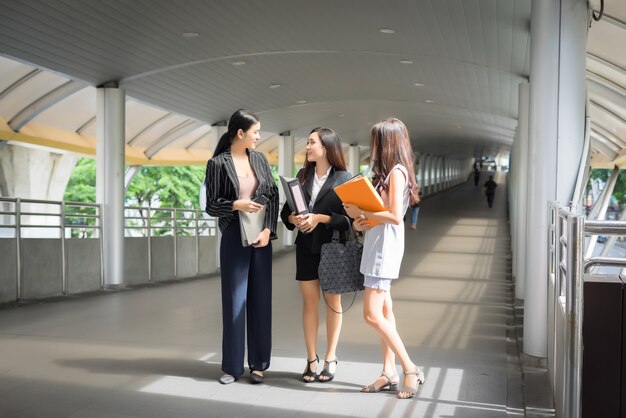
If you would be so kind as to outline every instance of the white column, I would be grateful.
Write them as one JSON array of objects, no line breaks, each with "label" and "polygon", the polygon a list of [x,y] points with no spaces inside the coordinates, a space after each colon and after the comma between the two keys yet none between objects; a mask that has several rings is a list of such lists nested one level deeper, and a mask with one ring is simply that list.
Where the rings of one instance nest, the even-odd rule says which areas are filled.
[{"label": "white column", "polygon": [[429,155],[428,160],[429,160],[428,167],[428,185],[429,183],[428,190],[429,194],[434,194],[436,190],[435,189],[435,177],[434,172],[435,174],[436,157],[433,155]]},{"label": "white column", "polygon": [[[294,145],[295,141],[294,136],[288,135],[281,135],[280,137],[278,151],[278,169],[279,175],[290,178],[294,177],[294,170],[295,166],[294,161]],[[296,234],[283,226],[282,234],[283,246],[292,245],[294,242]],[[279,210],[281,209],[286,199],[281,186],[279,185],[280,200]]]},{"label": "white column", "polygon": [[529,104],[530,84],[525,81],[519,84],[518,93],[518,141],[516,149],[517,155],[515,159],[515,174],[516,206],[516,218],[515,222],[516,228],[515,247],[517,253],[513,256],[517,260],[514,272],[516,283],[515,295],[516,299],[524,299],[525,295],[526,261],[527,200],[528,180],[528,169],[529,161],[528,157],[529,125]]},{"label": "white column", "polygon": [[348,151],[348,165],[347,169],[352,175],[356,175],[360,173],[360,149],[359,145],[350,145]]},{"label": "white column", "polygon": [[581,161],[585,139],[586,69],[587,15],[587,0],[561,0],[560,53],[559,74],[558,113],[558,163],[556,199],[562,204],[566,205],[572,200]]},{"label": "white column", "polygon": [[425,156],[424,154],[424,163],[423,192],[424,196],[431,194],[430,181],[431,183],[430,168],[431,170],[432,161],[431,163],[432,158],[430,155],[426,154]]},{"label": "white column", "polygon": [[104,286],[118,286],[124,284],[124,211],[125,191],[124,182],[125,172],[124,168],[125,156],[125,95],[124,90],[118,87],[99,87],[97,91],[97,159],[96,182],[96,201],[102,205],[103,209],[102,221],[103,225],[102,237],[104,262]]},{"label": "white column", "polygon": [[526,273],[524,307],[524,333],[523,350],[525,354],[544,358],[547,354],[547,231],[548,215],[547,203],[556,198],[556,169],[558,74],[559,3],[554,1],[532,0],[531,9],[531,71],[529,127],[529,144],[528,157],[533,163],[533,170],[529,170],[528,177],[527,210]]}]

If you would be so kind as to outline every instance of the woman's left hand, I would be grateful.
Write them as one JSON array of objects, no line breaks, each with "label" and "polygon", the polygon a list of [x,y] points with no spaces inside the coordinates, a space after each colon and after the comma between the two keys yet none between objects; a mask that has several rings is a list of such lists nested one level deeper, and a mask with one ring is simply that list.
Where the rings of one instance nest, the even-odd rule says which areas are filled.
[{"label": "woman's left hand", "polygon": [[304,233],[308,233],[312,231],[318,225],[319,221],[318,217],[312,213],[300,216],[300,221],[298,224],[298,229]]},{"label": "woman's left hand", "polygon": [[350,218],[355,219],[360,218],[363,212],[361,208],[353,204],[343,204],[344,208],[346,212]]},{"label": "woman's left hand", "polygon": [[270,230],[266,227],[257,237],[255,241],[253,242],[252,246],[256,248],[261,248],[267,246],[269,242],[270,238]]}]

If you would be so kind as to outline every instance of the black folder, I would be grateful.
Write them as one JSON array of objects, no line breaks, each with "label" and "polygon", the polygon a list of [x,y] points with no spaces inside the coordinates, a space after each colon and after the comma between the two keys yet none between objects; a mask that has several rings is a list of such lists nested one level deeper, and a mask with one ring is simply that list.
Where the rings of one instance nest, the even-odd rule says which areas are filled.
[{"label": "black folder", "polygon": [[301,215],[309,213],[308,207],[306,202],[301,184],[297,178],[287,178],[279,176],[281,184],[287,200],[288,205],[291,211],[296,213],[297,215]]}]

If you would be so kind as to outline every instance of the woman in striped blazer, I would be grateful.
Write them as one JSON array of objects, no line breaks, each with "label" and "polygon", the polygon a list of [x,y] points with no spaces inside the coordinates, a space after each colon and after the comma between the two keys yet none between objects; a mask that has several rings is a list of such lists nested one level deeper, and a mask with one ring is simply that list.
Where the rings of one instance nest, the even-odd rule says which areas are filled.
[{"label": "woman in striped blazer", "polygon": [[[265,155],[254,150],[256,143],[259,139],[260,123],[257,116],[245,110],[238,110],[230,118],[227,132],[220,138],[213,155],[207,164],[205,183],[206,187],[206,213],[219,219],[218,224],[222,234],[220,253],[223,328],[222,349],[222,375],[219,380],[222,384],[232,383],[245,372],[243,366],[246,323],[247,319],[248,362],[251,383],[263,383],[263,373],[270,365],[271,346],[272,250],[270,240],[276,238],[278,210],[278,191]],[[262,196],[266,202],[265,227],[248,248],[242,245],[239,218],[239,212],[259,212],[264,205],[256,202]]]}]

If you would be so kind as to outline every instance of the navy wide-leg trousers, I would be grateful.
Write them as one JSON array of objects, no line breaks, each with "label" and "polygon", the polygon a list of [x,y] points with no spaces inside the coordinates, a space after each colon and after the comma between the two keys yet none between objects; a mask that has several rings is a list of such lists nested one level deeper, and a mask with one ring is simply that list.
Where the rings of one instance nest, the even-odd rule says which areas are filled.
[{"label": "navy wide-leg trousers", "polygon": [[220,254],[223,328],[222,351],[222,371],[238,378],[244,373],[243,367],[247,319],[247,333],[248,365],[251,370],[263,371],[269,367],[271,352],[272,250],[271,242],[263,248],[242,247],[239,220],[234,220],[222,234]]}]

